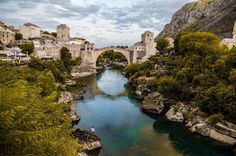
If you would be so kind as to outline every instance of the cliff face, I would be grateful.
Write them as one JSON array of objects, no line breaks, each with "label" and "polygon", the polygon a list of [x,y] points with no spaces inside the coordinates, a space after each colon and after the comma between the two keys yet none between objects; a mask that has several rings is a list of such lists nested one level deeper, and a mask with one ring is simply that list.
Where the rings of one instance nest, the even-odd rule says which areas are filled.
[{"label": "cliff face", "polygon": [[174,38],[175,38],[178,33],[184,31],[207,31],[215,33],[221,37],[222,38],[228,37],[232,37],[232,34],[234,23],[236,20],[236,0],[200,0],[196,2],[189,3],[184,6],[178,11],[173,15],[171,22],[164,27],[164,29],[156,38],[167,36]]}]

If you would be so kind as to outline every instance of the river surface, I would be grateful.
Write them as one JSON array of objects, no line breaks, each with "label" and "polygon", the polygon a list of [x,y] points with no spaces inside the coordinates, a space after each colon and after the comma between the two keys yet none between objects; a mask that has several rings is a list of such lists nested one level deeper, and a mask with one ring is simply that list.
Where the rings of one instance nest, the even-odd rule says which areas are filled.
[{"label": "river surface", "polygon": [[127,86],[128,80],[123,76],[119,70],[110,69],[98,75],[87,79],[84,81],[88,84],[87,97],[82,101],[77,101],[76,108],[81,117],[79,124],[75,127],[89,129],[93,126],[100,138],[101,136],[103,148],[101,149],[100,156],[230,156],[232,151],[230,148],[223,146],[208,138],[193,134],[187,131],[183,125],[169,122],[163,117],[154,117],[145,114],[139,109],[140,102],[133,97],[130,90]]}]

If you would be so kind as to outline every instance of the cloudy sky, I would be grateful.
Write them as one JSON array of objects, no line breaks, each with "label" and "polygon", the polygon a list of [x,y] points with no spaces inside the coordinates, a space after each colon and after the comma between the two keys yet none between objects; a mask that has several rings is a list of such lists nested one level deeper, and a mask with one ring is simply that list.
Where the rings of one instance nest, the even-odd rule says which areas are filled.
[{"label": "cloudy sky", "polygon": [[147,30],[153,31],[156,35],[163,29],[164,25],[170,21],[172,15],[185,4],[195,0],[0,0],[0,20],[9,25],[13,25],[17,27],[27,22],[31,22],[41,27],[41,29],[49,31],[56,31],[56,26],[63,22],[71,28],[71,36],[76,36],[83,37],[90,41],[95,43],[97,47],[101,47],[115,45],[130,45],[140,40],[140,35]]}]

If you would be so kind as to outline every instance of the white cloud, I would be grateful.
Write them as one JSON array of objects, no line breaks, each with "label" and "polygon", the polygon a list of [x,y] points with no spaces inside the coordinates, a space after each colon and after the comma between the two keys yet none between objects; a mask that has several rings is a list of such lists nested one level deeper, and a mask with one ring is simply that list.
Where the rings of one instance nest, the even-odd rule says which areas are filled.
[{"label": "white cloud", "polygon": [[56,26],[60,23],[65,23],[71,27],[71,32],[72,36],[79,35],[88,39],[93,42],[95,42],[97,47],[100,47],[114,45],[131,45],[135,42],[139,41],[141,33],[147,30],[154,31],[156,35],[162,30],[165,24],[169,22],[173,13],[186,3],[194,0],[129,0],[131,1],[123,0],[116,1],[112,0],[56,0],[58,1],[50,0],[40,0],[36,1],[32,0],[0,0],[0,12],[1,16],[0,19],[8,24],[12,24],[18,26],[26,22],[32,22],[42,27],[43,29],[51,31],[56,31]]}]

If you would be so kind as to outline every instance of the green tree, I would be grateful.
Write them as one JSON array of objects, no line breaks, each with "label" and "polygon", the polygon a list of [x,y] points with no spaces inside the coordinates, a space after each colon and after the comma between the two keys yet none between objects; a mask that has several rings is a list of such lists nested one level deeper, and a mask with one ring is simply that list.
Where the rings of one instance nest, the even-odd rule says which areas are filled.
[{"label": "green tree", "polygon": [[22,53],[27,54],[28,52],[29,55],[33,53],[34,49],[34,44],[22,44],[19,46],[22,51]]},{"label": "green tree", "polygon": [[179,33],[178,33],[174,41],[174,49],[176,53],[181,54],[178,52],[180,52],[179,48],[179,44],[181,37],[187,34],[189,32],[181,32]]},{"label": "green tree", "polygon": [[[49,72],[39,72],[27,67],[16,67],[9,64],[1,64],[0,69],[0,95],[1,99],[0,106],[0,147],[1,155],[39,155],[58,155],[65,156],[63,155],[73,156],[77,154],[78,144],[71,136],[71,121],[65,110],[68,109],[68,105],[61,103],[56,103],[58,97],[54,86],[55,86],[52,76]],[[41,96],[42,91],[48,92],[48,88],[52,93],[48,96]]]},{"label": "green tree", "polygon": [[171,76],[165,76],[167,75],[160,77],[158,80],[157,84],[158,88],[157,86],[157,91],[169,97],[176,98],[181,94],[181,90],[179,82],[173,77]]},{"label": "green tree", "polygon": [[167,51],[168,47],[170,46],[169,41],[165,38],[159,38],[156,42],[156,49],[160,51]]},{"label": "green tree", "polygon": [[15,39],[17,40],[21,40],[23,38],[22,34],[17,32],[16,34],[15,32]]},{"label": "green tree", "polygon": [[51,35],[55,37],[57,37],[57,33],[56,32],[52,32]]},{"label": "green tree", "polygon": [[64,47],[62,47],[60,51],[60,55],[62,62],[63,60],[64,65],[68,71],[69,73],[71,70],[71,65],[72,57],[70,52],[68,48]]},{"label": "green tree", "polygon": [[52,94],[54,90],[55,92],[56,88],[56,84],[55,79],[50,71],[45,71],[41,73],[38,78],[38,82],[37,86],[41,88],[41,95],[44,96],[48,96]]},{"label": "green tree", "polygon": [[210,54],[213,56],[219,53],[220,47],[220,42],[219,38],[215,35],[211,33],[203,32],[197,32],[193,33],[188,33],[184,35],[180,38],[179,45],[179,49],[180,53],[184,55],[195,54],[202,56],[205,56]]},{"label": "green tree", "polygon": [[133,63],[129,65],[124,69],[124,70],[127,76],[129,77],[135,74],[141,70],[142,65],[138,63]]}]

